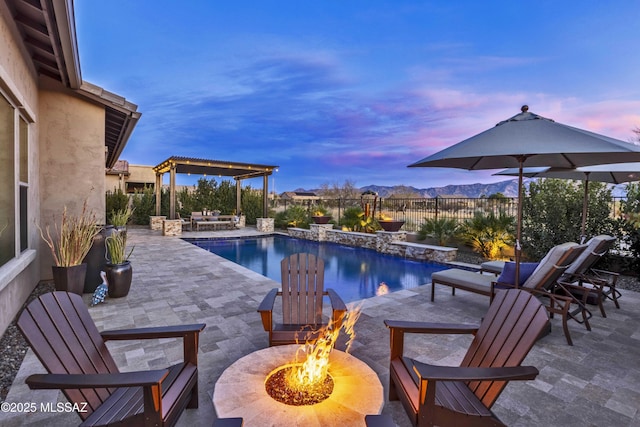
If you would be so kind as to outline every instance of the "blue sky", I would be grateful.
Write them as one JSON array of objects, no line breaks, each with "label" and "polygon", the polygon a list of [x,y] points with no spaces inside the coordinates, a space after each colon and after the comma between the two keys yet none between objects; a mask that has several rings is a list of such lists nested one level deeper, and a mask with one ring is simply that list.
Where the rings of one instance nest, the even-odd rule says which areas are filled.
[{"label": "blue sky", "polygon": [[[310,2],[257,0],[253,1],[75,0],[76,26],[83,79],[116,93],[137,104],[143,115],[121,157],[133,164],[155,165],[173,155],[256,163],[280,166],[270,183],[278,192],[303,187],[308,189],[349,179],[357,185],[411,185],[421,188],[446,185],[504,180],[486,173],[434,168],[406,168],[410,163],[478,133],[519,112],[521,104],[528,104],[532,113],[630,142],[633,129],[640,126],[640,55],[636,55],[640,36],[640,2],[634,0],[596,1],[422,1],[330,0]],[[193,183],[193,177],[181,176],[177,183]],[[260,180],[245,183],[261,188]]]}]

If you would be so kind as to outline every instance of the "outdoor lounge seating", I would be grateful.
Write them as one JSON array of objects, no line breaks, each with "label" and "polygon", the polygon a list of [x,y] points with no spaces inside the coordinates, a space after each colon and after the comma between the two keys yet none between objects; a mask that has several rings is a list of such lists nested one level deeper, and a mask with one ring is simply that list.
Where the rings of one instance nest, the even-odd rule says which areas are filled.
[{"label": "outdoor lounge seating", "polygon": [[[282,290],[272,289],[264,298],[258,309],[261,315],[264,330],[269,333],[269,345],[292,344],[316,337],[319,330],[328,324],[323,322],[322,313],[323,297],[328,295],[332,309],[332,315],[331,320],[334,328],[339,328],[347,309],[343,301],[333,289],[324,289],[324,261],[312,254],[298,253],[282,260],[281,264]],[[276,296],[282,296],[282,310],[283,320],[281,324],[274,323],[273,314]]]},{"label": "outdoor lounge seating", "polygon": [[[590,331],[590,326],[588,320],[591,314],[586,308],[583,302],[575,297],[571,293],[559,295],[554,292],[558,289],[558,280],[570,265],[585,250],[586,246],[570,242],[553,247],[519,288],[533,293],[548,300],[547,309],[551,315],[556,314],[561,314],[564,333],[569,345],[573,345],[567,323],[569,317],[584,325]],[[449,269],[432,274],[431,302],[435,300],[435,284],[450,286],[454,296],[456,288],[488,296],[492,299],[497,289],[514,287],[513,283],[505,282],[499,282],[495,276],[459,269]],[[576,308],[571,309],[572,304],[576,304]]]},{"label": "outdoor lounge seating", "polygon": [[[199,333],[205,328],[204,324],[157,327],[99,332],[80,296],[65,292],[54,292],[43,295],[26,306],[18,321],[18,326],[49,374],[30,375],[25,382],[33,389],[61,389],[70,402],[85,410],[77,413],[83,420],[82,426],[104,426],[115,425],[138,426],[173,426],[185,408],[198,408],[198,380],[197,357]],[[183,338],[184,361],[166,369],[120,373],[104,341],[113,340],[154,339],[159,338]]]},{"label": "outdoor lounge seating", "polygon": [[[390,344],[391,348],[390,363],[389,400],[400,399],[414,426],[460,426],[505,426],[490,409],[510,380],[533,380],[539,373],[535,367],[520,365],[548,323],[548,316],[542,304],[531,293],[513,289],[498,292],[480,326],[384,320],[390,331]],[[474,338],[459,367],[437,366],[422,363],[404,356],[404,336],[411,333],[448,334],[475,334]]]},{"label": "outdoor lounge seating", "polygon": [[[598,306],[603,317],[606,317],[603,302],[606,297],[613,300],[617,308],[619,308],[618,298],[621,294],[615,289],[618,273],[594,269],[595,264],[607,253],[615,241],[615,237],[607,235],[593,236],[587,243],[587,247],[559,278],[559,282],[564,282],[565,290],[580,299]],[[487,271],[499,275],[505,265],[505,261],[491,261],[481,264],[481,272]],[[581,287],[575,289],[575,285]]]}]

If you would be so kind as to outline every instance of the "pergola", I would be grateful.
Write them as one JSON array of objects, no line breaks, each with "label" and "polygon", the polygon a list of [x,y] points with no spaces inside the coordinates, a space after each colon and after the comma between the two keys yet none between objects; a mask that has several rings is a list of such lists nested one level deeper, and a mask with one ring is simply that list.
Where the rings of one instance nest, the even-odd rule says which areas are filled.
[{"label": "pergola", "polygon": [[161,192],[163,173],[170,172],[170,219],[176,219],[176,202],[175,179],[177,173],[208,176],[228,176],[233,177],[236,183],[236,212],[241,212],[241,183],[243,179],[263,177],[263,216],[268,217],[268,177],[277,166],[242,163],[173,156],[153,168],[156,175],[156,183],[155,187],[156,197],[156,216],[161,214]]}]

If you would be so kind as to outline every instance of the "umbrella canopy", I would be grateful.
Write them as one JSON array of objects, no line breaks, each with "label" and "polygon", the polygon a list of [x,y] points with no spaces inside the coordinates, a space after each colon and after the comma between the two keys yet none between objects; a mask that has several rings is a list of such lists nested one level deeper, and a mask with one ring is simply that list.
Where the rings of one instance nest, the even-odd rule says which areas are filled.
[{"label": "umbrella canopy", "polygon": [[496,169],[519,167],[521,159],[526,167],[537,166],[555,167],[571,169],[583,166],[616,163],[640,162],[640,147],[626,142],[555,122],[550,119],[528,112],[528,107],[524,106],[521,113],[499,123],[494,127],[414,163],[408,167],[447,167],[471,170]]},{"label": "umbrella canopy", "polygon": [[[497,169],[516,167],[521,171],[524,166],[544,166],[571,169],[583,166],[612,163],[640,162],[640,147],[609,137],[558,123],[550,119],[528,112],[528,106],[523,106],[520,113],[498,124],[492,128],[414,163],[408,167],[439,167],[458,168],[470,170]],[[519,173],[519,188],[516,245],[516,270],[519,270],[522,206],[522,173]],[[516,279],[520,275],[516,272]]]},{"label": "umbrella canopy", "polygon": [[[581,242],[585,237],[586,220],[588,213],[588,204],[589,200],[588,191],[589,182],[592,181],[616,184],[635,181],[640,181],[640,163],[620,163],[616,164],[610,164],[580,167],[573,169],[567,169],[547,167],[530,167],[523,169],[523,176],[528,177],[553,178],[557,179],[584,180],[584,192],[581,231]],[[493,175],[519,176],[519,168],[508,168]]]}]

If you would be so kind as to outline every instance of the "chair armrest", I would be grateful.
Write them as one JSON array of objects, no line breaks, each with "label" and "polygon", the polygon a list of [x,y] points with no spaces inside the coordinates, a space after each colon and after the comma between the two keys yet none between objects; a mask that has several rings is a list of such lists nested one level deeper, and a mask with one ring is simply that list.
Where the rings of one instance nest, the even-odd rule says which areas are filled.
[{"label": "chair armrest", "polygon": [[521,380],[533,380],[539,373],[538,369],[532,366],[492,367],[461,367],[439,366],[431,365],[413,361],[414,365],[414,371],[423,379],[434,381],[474,381],[493,380],[498,381]]},{"label": "chair armrest", "polygon": [[419,333],[442,334],[475,334],[479,327],[475,325],[459,324],[437,323],[388,320],[384,320],[385,325],[390,329],[397,330],[404,333]]},{"label": "chair armrest", "polygon": [[326,293],[329,297],[332,308],[335,311],[341,311],[346,312],[347,308],[341,297],[332,289],[330,288],[326,288]]},{"label": "chair armrest", "polygon": [[127,387],[159,385],[169,373],[168,369],[143,371],[102,374],[38,374],[30,375],[25,381],[28,386],[32,389],[69,389],[92,388],[115,387]]},{"label": "chair armrest", "polygon": [[347,311],[347,307],[339,295],[331,288],[327,288],[325,294],[329,296],[330,302],[332,309],[332,318],[333,326],[338,329],[342,327],[342,321]]},{"label": "chair armrest", "polygon": [[195,333],[199,333],[205,328],[206,324],[190,324],[186,325],[179,325],[130,329],[110,330],[101,332],[101,335],[105,341],[108,340],[123,340],[146,339],[164,338],[183,337]]},{"label": "chair armrest", "polygon": [[264,298],[260,304],[257,311],[260,313],[263,325],[264,331],[271,331],[273,327],[272,320],[272,314],[276,296],[278,295],[278,289],[273,287],[269,292]]},{"label": "chair armrest", "polygon": [[393,360],[403,356],[404,337],[405,333],[419,333],[442,334],[474,334],[478,331],[478,326],[472,325],[435,323],[419,322],[404,321],[388,320],[384,320],[385,325],[390,329],[390,359]]},{"label": "chair armrest", "polygon": [[[619,273],[604,270],[596,269],[591,269],[590,271],[594,273],[596,277],[594,278],[596,279],[604,281],[606,285],[609,285],[608,281],[604,278],[601,276],[610,276],[612,282],[611,284],[615,285],[620,275]],[[592,277],[587,275],[587,279]]]}]

